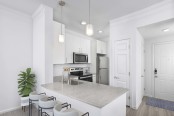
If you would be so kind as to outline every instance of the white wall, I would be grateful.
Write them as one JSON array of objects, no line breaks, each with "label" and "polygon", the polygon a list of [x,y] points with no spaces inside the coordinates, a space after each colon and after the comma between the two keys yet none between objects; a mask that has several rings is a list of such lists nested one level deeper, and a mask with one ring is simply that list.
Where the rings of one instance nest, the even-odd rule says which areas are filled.
[{"label": "white wall", "polygon": [[153,44],[163,42],[167,42],[174,41],[174,35],[172,36],[168,36],[157,38],[153,38],[145,39],[145,71],[146,69],[145,76],[145,95],[148,96],[154,96],[154,90],[153,88],[154,86],[153,81],[154,83],[153,70],[153,59],[152,61],[153,54],[152,50],[153,48]]},{"label": "white wall", "polygon": [[20,105],[20,98],[17,91],[18,91],[17,84],[18,75],[20,71],[24,70],[29,67],[32,67],[32,20],[31,16],[26,15],[22,13],[18,12],[13,9],[10,9],[6,7],[2,6],[0,6],[0,56],[0,112],[14,108]]},{"label": "white wall", "polygon": [[114,54],[113,50],[114,48],[114,44],[113,44],[115,40],[128,39],[130,39],[131,49],[131,60],[130,67],[131,77],[130,75],[131,83],[130,89],[131,93],[131,107],[136,109],[139,107],[141,100],[141,94],[138,88],[142,88],[140,82],[141,74],[141,70],[139,70],[139,68],[141,69],[141,65],[140,58],[141,60],[141,55],[138,49],[140,49],[141,42],[138,40],[142,38],[137,34],[139,33],[137,29],[139,27],[147,25],[165,20],[172,18],[174,18],[174,1],[172,0],[167,0],[160,2],[160,3],[147,8],[128,15],[126,16],[121,17],[117,19],[112,20],[110,23],[110,76],[111,84],[114,84],[114,64]]},{"label": "white wall", "polygon": [[38,92],[42,92],[41,88],[41,84],[49,83],[53,82],[53,39],[54,41],[53,32],[53,9],[44,5],[40,5],[40,6],[34,13],[32,17],[33,17],[33,69],[37,77],[37,88]]}]

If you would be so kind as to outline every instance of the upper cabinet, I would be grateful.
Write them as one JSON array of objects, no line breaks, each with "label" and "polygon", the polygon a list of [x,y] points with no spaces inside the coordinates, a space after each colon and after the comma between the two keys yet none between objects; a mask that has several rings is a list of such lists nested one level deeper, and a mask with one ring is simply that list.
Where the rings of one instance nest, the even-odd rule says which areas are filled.
[{"label": "upper cabinet", "polygon": [[97,40],[97,53],[100,54],[107,54],[107,46],[105,42]]},{"label": "upper cabinet", "polygon": [[[65,43],[63,43],[59,42],[59,35],[61,32],[61,24],[57,22],[54,21],[53,24],[54,24],[53,28],[54,26],[54,37],[53,52],[53,64],[62,64],[66,63],[65,60]],[[65,25],[62,25],[62,31],[65,36],[65,34]],[[66,37],[65,37],[65,41],[66,41]]]},{"label": "upper cabinet", "polygon": [[60,43],[59,40],[59,35],[61,31],[61,24],[57,22],[54,21],[54,37],[53,54],[53,64],[58,64],[73,63],[73,52],[82,53],[88,54],[88,63],[91,63],[91,54],[90,49],[91,51],[90,39],[89,41],[88,37],[82,35],[75,32],[70,31],[66,31],[66,34],[65,31],[65,27],[64,25],[62,26],[63,30],[63,34],[65,35],[65,39],[64,43]]},{"label": "upper cabinet", "polygon": [[91,62],[91,58],[90,55],[91,57],[90,48],[90,40],[88,39],[84,39],[84,37],[74,32],[69,32],[69,30],[66,34],[66,63],[73,63],[73,52],[82,53],[88,54],[89,59],[88,62],[89,63]]}]

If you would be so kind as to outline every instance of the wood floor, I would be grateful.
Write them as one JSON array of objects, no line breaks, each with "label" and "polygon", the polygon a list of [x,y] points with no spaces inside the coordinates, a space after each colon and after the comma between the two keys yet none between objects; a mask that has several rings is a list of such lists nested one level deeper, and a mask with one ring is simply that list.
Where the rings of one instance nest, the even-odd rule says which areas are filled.
[{"label": "wood floor", "polygon": [[148,98],[144,97],[143,101],[140,106],[138,110],[134,110],[129,108],[127,108],[127,115],[125,116],[174,116],[174,111],[171,111],[163,109],[150,106],[146,105],[146,99]]},{"label": "wood floor", "polygon": [[[164,110],[166,109],[157,108],[146,105],[146,103],[145,103],[147,98],[145,97],[143,100],[142,104],[141,105],[138,110],[134,110],[130,108],[127,108],[127,115],[125,116],[174,116],[174,111]],[[28,109],[26,109],[26,112],[23,112],[22,109],[18,109],[18,110],[10,112],[4,114],[0,114],[0,116],[28,116]],[[38,110],[34,109],[33,114],[33,116],[37,116],[37,111]]]}]

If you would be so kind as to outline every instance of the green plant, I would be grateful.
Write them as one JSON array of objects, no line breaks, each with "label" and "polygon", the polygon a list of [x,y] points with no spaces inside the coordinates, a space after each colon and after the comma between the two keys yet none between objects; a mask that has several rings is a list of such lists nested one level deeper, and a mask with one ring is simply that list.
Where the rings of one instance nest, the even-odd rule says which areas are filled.
[{"label": "green plant", "polygon": [[35,82],[36,84],[35,79],[35,74],[32,74],[31,72],[31,68],[27,68],[26,71],[21,71],[21,73],[17,76],[21,77],[18,79],[18,92],[20,96],[25,97],[29,96],[29,95],[33,90],[34,86],[35,88]]}]

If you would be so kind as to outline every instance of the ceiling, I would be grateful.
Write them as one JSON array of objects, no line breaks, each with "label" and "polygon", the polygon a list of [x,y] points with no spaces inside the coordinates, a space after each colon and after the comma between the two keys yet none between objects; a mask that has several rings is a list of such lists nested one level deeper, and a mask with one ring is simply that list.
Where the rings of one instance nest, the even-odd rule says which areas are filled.
[{"label": "ceiling", "polygon": [[[174,35],[174,19],[171,19],[167,20],[153,24],[145,26],[139,28],[139,30],[145,40],[146,39],[157,38],[167,36]],[[164,29],[169,29],[169,31],[165,32],[162,30],[166,30]]]},{"label": "ceiling", "polygon": [[[91,22],[94,26],[94,33],[93,37],[97,39],[101,39],[108,38],[109,36],[109,21],[116,18],[120,17],[139,10],[147,7],[164,0],[91,0]],[[84,20],[88,22],[88,0],[63,0],[67,3],[66,4],[63,10],[63,22],[66,26],[67,28],[83,34],[85,34],[85,27],[80,24],[81,21]],[[0,0],[0,4],[2,4],[12,8],[26,13],[31,14],[36,10],[38,6],[42,3],[54,8],[54,20],[56,20],[60,22],[60,8],[57,4],[58,0]],[[103,32],[102,34],[98,34],[98,30],[102,30]]]}]

